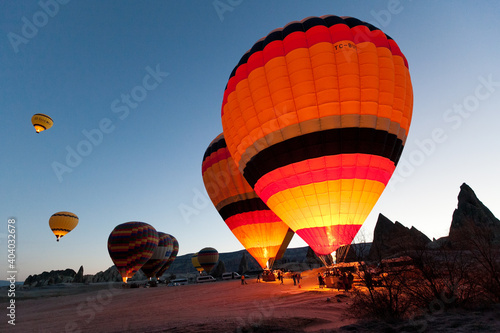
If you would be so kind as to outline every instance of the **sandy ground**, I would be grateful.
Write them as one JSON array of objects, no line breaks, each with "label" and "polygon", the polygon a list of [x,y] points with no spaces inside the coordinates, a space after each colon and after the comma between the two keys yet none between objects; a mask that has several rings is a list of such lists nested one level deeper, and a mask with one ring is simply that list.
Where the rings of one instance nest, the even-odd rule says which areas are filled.
[{"label": "sandy ground", "polygon": [[[326,333],[331,332],[500,332],[500,305],[484,311],[443,311],[428,313],[421,317],[397,323],[391,323],[350,316],[351,295],[342,291],[317,288],[317,271],[309,271],[302,274],[301,288],[294,286],[292,280],[286,278],[283,286],[276,282],[256,283],[255,278],[247,279],[248,284],[244,285],[236,280],[170,287],[123,289],[120,283],[81,285],[67,284],[16,292],[15,326],[9,325],[7,315],[0,324],[0,332],[152,332],[186,333],[193,332],[250,332],[254,333],[281,332],[291,333],[308,332]],[[7,293],[2,290],[1,304],[8,304]],[[10,311],[2,306],[6,314]]]},{"label": "sandy ground", "polygon": [[256,283],[255,279],[247,279],[248,284],[244,285],[236,280],[172,287],[122,289],[119,284],[81,285],[77,287],[69,286],[26,291],[16,299],[16,327],[2,323],[0,327],[8,326],[9,331],[20,332],[315,332],[334,329],[356,322],[351,318],[347,318],[344,311],[348,308],[349,297],[335,297],[342,293],[335,290],[318,288],[315,273],[304,274],[300,289],[289,279],[282,285],[277,282]]}]

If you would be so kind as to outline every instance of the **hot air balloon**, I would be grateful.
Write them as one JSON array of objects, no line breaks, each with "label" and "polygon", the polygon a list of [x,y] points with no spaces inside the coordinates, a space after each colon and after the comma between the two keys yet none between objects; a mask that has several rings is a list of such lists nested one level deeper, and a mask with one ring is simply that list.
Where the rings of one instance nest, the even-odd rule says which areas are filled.
[{"label": "hot air balloon", "polygon": [[199,263],[203,269],[207,274],[210,274],[210,272],[213,268],[218,262],[219,255],[217,250],[213,248],[209,247],[206,247],[199,251],[198,254],[197,258]]},{"label": "hot air balloon", "polygon": [[52,118],[47,115],[38,113],[38,114],[33,115],[31,119],[33,126],[34,126],[37,133],[48,129],[52,127],[53,126],[53,122]]},{"label": "hot air balloon", "polygon": [[275,260],[279,260],[282,259],[294,234],[295,234],[292,229],[289,228],[283,240],[282,244],[281,244],[275,257]]},{"label": "hot air balloon", "polygon": [[168,260],[173,249],[173,242],[169,235],[162,232],[158,232],[158,245],[154,251],[150,259],[143,265],[141,269],[145,275],[149,278],[155,277],[158,271],[165,265]]},{"label": "hot air balloon", "polygon": [[55,235],[58,241],[62,237],[71,231],[78,225],[79,219],[77,215],[70,212],[62,211],[54,214],[50,217],[49,221],[49,225],[52,231]]},{"label": "hot air balloon", "polygon": [[121,275],[124,283],[136,273],[152,256],[158,244],[158,233],[152,226],[146,223],[133,221],[121,224],[115,227],[108,238],[108,251],[111,258]]},{"label": "hot air balloon", "polygon": [[159,279],[170,266],[172,264],[176,257],[178,253],[179,249],[179,244],[177,240],[173,235],[167,234],[172,241],[173,243],[173,249],[167,261],[157,273],[156,276]]},{"label": "hot air balloon", "polygon": [[192,263],[194,267],[198,272],[200,275],[203,271],[203,267],[200,264],[198,260],[198,253],[194,253],[191,258],[192,262]]},{"label": "hot air balloon", "polygon": [[342,245],[350,243],[377,201],[394,171],[405,144],[412,116],[413,94],[407,60],[394,40],[372,25],[353,18],[324,16],[307,18],[299,22],[291,22],[283,28],[275,30],[257,42],[241,59],[230,75],[223,98],[221,115],[224,135],[229,151],[245,178],[262,200],[319,255],[330,254]]},{"label": "hot air balloon", "polygon": [[[263,269],[271,268],[278,251],[289,232],[294,233],[289,228],[276,214],[271,211],[250,186],[238,169],[227,149],[223,134],[219,134],[209,145],[203,158],[202,169],[203,180],[207,191],[215,207],[232,232],[245,248],[256,260]],[[291,238],[285,245],[285,251]]]}]

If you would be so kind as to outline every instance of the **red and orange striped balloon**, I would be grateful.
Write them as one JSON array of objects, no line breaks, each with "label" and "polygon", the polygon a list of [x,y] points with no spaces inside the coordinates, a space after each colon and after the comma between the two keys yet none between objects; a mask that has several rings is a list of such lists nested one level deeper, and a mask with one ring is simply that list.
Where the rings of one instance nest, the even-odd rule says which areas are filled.
[{"label": "red and orange striped balloon", "polygon": [[158,232],[158,245],[154,251],[151,257],[141,268],[144,274],[149,278],[155,277],[159,271],[167,262],[172,252],[173,248],[173,242],[169,235],[162,232]]},{"label": "red and orange striped balloon", "polygon": [[412,115],[413,93],[407,61],[395,41],[373,26],[354,18],[325,16],[308,18],[273,31],[254,45],[242,58],[231,74],[224,93],[222,108],[222,123],[227,147],[243,175],[256,192],[269,207],[319,254],[329,254],[342,245],[350,243],[382,193],[398,162],[407,137]]},{"label": "red and orange striped balloon", "polygon": [[121,275],[124,283],[127,279],[132,277],[151,257],[158,244],[159,239],[157,231],[149,224],[142,222],[128,222],[116,226],[111,233],[108,239],[108,251],[111,258]]},{"label": "red and orange striped balloon", "polygon": [[157,276],[158,280],[171,265],[176,258],[179,250],[179,244],[177,240],[173,235],[167,234],[167,236],[171,239],[173,243],[173,247],[172,252],[171,252],[167,261],[162,267],[156,274],[156,278]]},{"label": "red and orange striped balloon", "polygon": [[294,232],[274,213],[264,203],[250,186],[238,169],[227,149],[223,134],[220,134],[211,142],[204,155],[202,166],[203,180],[209,196],[217,210],[235,236],[245,248],[256,260],[263,269],[271,268],[280,247],[284,247],[283,254]]}]

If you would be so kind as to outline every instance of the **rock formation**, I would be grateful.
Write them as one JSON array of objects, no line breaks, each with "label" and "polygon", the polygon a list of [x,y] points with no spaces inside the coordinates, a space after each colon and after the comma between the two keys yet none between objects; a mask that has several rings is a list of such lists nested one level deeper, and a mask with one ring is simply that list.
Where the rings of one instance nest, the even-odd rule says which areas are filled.
[{"label": "rock formation", "polygon": [[427,236],[415,228],[414,227],[408,228],[397,221],[394,223],[380,213],[375,228],[373,241],[368,256],[368,260],[378,260],[396,255],[400,252],[414,248],[424,247],[432,241]]},{"label": "rock formation", "polygon": [[79,270],[78,271],[72,281],[74,283],[82,283],[84,282],[83,267],[84,266],[80,266]]},{"label": "rock formation", "polygon": [[463,183],[460,188],[460,192],[458,196],[458,203],[457,207],[454,211],[449,233],[449,238],[451,242],[459,238],[465,228],[472,226],[488,228],[493,232],[494,243],[500,244],[500,221],[493,214],[477,197],[472,189],[467,184]]},{"label": "rock formation", "polygon": [[49,272],[46,271],[40,274],[31,275],[24,281],[24,285],[32,287],[39,287],[56,284],[63,283],[71,283],[76,275],[75,271],[71,269],[64,270],[53,270]]},{"label": "rock formation", "polygon": [[92,281],[93,283],[102,282],[121,282],[122,280],[121,276],[117,268],[113,265],[103,272],[103,271],[97,273],[93,276]]}]

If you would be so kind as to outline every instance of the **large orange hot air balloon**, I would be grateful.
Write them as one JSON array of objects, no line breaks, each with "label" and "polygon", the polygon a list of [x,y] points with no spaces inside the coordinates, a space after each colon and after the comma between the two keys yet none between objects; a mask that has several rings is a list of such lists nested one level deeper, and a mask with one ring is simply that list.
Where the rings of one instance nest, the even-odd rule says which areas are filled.
[{"label": "large orange hot air balloon", "polygon": [[245,248],[256,260],[263,269],[271,268],[274,260],[287,235],[289,236],[284,245],[284,253],[293,233],[285,223],[269,209],[250,186],[238,169],[227,149],[223,134],[220,134],[211,142],[204,155],[202,166],[203,180],[207,191],[214,205],[232,232]]},{"label": "large orange hot air balloon", "polygon": [[108,251],[111,258],[121,275],[124,283],[126,283],[128,278],[133,277],[136,272],[150,259],[158,244],[159,239],[158,234],[155,228],[148,224],[143,222],[128,222],[116,226],[111,233],[108,239]]},{"label": "large orange hot air balloon", "polygon": [[307,18],[300,22],[293,22],[258,41],[242,58],[231,74],[224,93],[222,108],[222,122],[224,135],[229,151],[246,179],[265,203],[320,255],[329,254],[342,245],[350,243],[382,193],[397,164],[406,140],[412,116],[413,94],[407,61],[395,41],[374,26],[354,18],[326,16]]}]

